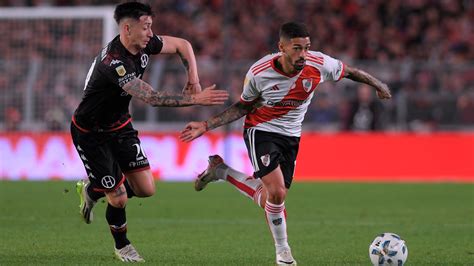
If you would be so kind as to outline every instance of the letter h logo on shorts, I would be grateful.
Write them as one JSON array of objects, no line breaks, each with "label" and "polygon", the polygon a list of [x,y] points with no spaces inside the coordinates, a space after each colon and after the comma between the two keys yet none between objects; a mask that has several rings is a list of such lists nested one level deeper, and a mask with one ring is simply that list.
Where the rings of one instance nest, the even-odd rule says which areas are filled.
[{"label": "letter h logo on shorts", "polygon": [[109,189],[114,187],[115,185],[115,180],[112,176],[108,175],[107,175],[103,177],[102,176],[101,183],[104,188],[108,188]]}]

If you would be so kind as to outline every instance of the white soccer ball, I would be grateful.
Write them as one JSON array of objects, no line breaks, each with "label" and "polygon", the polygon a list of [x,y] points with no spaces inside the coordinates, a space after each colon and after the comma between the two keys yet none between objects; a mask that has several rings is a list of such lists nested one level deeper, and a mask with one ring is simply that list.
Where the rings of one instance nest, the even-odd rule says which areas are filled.
[{"label": "white soccer ball", "polygon": [[385,266],[391,265],[402,266],[406,262],[408,254],[408,249],[406,245],[404,240],[398,235],[393,233],[384,233],[379,235],[378,235],[370,245],[369,248],[369,256],[371,261],[374,266]]}]

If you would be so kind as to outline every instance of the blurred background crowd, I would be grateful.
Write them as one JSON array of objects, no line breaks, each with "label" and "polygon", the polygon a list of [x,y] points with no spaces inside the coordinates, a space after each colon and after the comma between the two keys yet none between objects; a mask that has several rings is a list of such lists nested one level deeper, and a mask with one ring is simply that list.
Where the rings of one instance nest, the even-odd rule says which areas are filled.
[{"label": "blurred background crowd", "polygon": [[[201,84],[205,86],[215,83],[231,92],[230,104],[239,98],[245,73],[254,62],[269,53],[277,52],[278,28],[284,22],[293,20],[305,22],[310,30],[313,50],[320,51],[373,74],[391,87],[394,99],[383,102],[377,100],[371,88],[347,80],[325,84],[318,89],[306,117],[304,129],[324,131],[411,131],[472,130],[474,126],[474,11],[474,1],[466,0],[313,0],[163,0],[150,2],[156,13],[153,28],[157,35],[172,35],[188,39],[194,47],[198,62]],[[0,50],[0,130],[67,130],[71,115],[80,100],[86,74],[92,61],[103,45],[102,19],[5,19],[0,16],[0,34],[3,38]],[[133,101],[132,112],[136,123],[153,130],[180,129],[185,121],[207,118],[226,107],[152,108],[138,101]],[[181,90],[186,80],[186,75],[178,56],[156,56],[144,78],[158,89]],[[78,0],[3,0],[0,7],[47,7],[116,5],[118,1]],[[236,129],[241,125],[234,122]]]}]

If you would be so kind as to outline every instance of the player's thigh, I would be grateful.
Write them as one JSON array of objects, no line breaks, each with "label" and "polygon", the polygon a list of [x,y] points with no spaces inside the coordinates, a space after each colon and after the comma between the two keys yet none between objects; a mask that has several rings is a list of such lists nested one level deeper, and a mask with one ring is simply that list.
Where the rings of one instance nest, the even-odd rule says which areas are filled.
[{"label": "player's thigh", "polygon": [[285,137],[283,143],[284,149],[282,153],[282,158],[280,161],[280,165],[281,171],[283,175],[285,183],[285,187],[289,189],[292,183],[296,166],[296,160],[299,148],[299,138],[293,137]]},{"label": "player's thigh", "polygon": [[[285,136],[280,134],[255,130],[253,129],[247,129],[244,133],[244,139],[248,150],[249,156],[255,171],[254,176],[258,178],[262,178],[268,175],[278,167],[279,167],[282,174],[282,180],[284,183],[284,187],[288,189],[291,185],[293,178],[295,168],[296,158],[298,152],[299,142],[299,138],[295,137]],[[275,176],[273,173],[271,176]]]},{"label": "player's thigh", "polygon": [[155,185],[153,176],[150,169],[146,169],[148,170],[144,170],[136,172],[129,172],[125,174],[127,180],[130,185],[137,196],[142,197],[148,197],[154,195],[155,191]]},{"label": "player's thigh", "polygon": [[115,136],[113,143],[111,143],[112,150],[114,155],[118,162],[123,173],[126,174],[134,172],[138,172],[150,169],[150,167],[147,156],[144,150],[138,137],[138,132],[134,129],[130,122],[128,125],[118,131]]},{"label": "player's thigh", "polygon": [[106,192],[109,191],[113,191],[124,182],[125,178],[122,174],[118,163],[114,158],[113,153],[108,144],[110,136],[104,134],[90,133],[84,133],[72,125],[71,128],[71,133],[74,145],[84,165],[87,175],[92,187],[96,191]]},{"label": "player's thigh", "polygon": [[147,156],[138,137],[138,133],[131,124],[118,132],[113,148],[114,155],[117,159],[121,169],[136,195],[145,197],[153,195],[155,191],[155,186]]},{"label": "player's thigh", "polygon": [[277,168],[282,157],[280,149],[276,142],[273,134],[266,132],[256,130],[251,128],[244,131],[244,140],[248,151],[248,155],[252,165],[254,169],[254,176],[257,178],[261,178],[265,176]]}]

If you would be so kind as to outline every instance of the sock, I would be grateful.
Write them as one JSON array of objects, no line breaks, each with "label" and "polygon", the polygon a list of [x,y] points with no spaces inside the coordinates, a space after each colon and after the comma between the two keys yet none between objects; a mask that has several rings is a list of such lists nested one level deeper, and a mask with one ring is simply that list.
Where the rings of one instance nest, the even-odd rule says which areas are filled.
[{"label": "sock", "polygon": [[125,208],[116,208],[109,204],[108,205],[106,211],[106,218],[110,228],[110,230],[114,239],[116,249],[120,249],[131,243],[126,236],[127,231],[127,227],[126,216]]},{"label": "sock", "polygon": [[267,201],[266,200],[265,211],[267,223],[269,227],[275,242],[276,251],[278,252],[283,249],[289,248],[287,239],[286,222],[286,214],[285,207],[284,203],[280,204],[274,204]]},{"label": "sock", "polygon": [[95,191],[92,187],[90,183],[86,188],[86,191],[89,196],[92,200],[97,201],[101,198],[105,196],[106,195],[102,192]]},{"label": "sock", "polygon": [[133,198],[131,197],[136,196],[135,192],[132,189],[129,183],[128,184],[128,180],[125,180],[124,183],[123,183],[126,189],[128,199],[129,198]]},{"label": "sock", "polygon": [[263,207],[260,203],[261,193],[263,188],[261,180],[248,175],[238,171],[226,165],[225,166],[225,171],[217,172],[217,174],[234,186],[240,193],[254,201],[258,206]]}]

